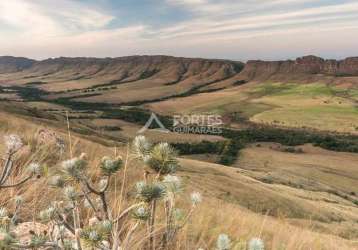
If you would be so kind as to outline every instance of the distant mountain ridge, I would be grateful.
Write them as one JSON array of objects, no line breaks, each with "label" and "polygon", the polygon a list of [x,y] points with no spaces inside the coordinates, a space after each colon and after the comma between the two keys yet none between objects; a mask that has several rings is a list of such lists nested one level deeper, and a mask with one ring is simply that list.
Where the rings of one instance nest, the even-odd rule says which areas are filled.
[{"label": "distant mountain ridge", "polygon": [[0,74],[5,73],[12,73],[24,70],[30,68],[36,61],[34,60],[22,57],[2,56],[0,58]]},{"label": "distant mountain ridge", "polygon": [[24,61],[24,58],[12,58],[4,57],[0,59],[0,69],[4,68],[0,73],[13,73],[20,72],[24,75],[35,77],[40,77],[63,74],[76,80],[94,77],[100,77],[107,76],[114,79],[118,82],[123,81],[133,81],[151,77],[155,75],[159,78],[165,79],[168,83],[172,82],[174,83],[193,76],[201,75],[208,78],[212,76],[216,80],[223,79],[235,75],[243,70],[244,64],[240,62],[225,60],[175,57],[167,56],[127,56],[129,57],[107,58],[71,58],[63,57],[38,61],[28,59],[28,64],[20,68]]},{"label": "distant mountain ridge", "polygon": [[199,73],[212,67],[212,70],[218,70],[222,67],[225,72],[229,75],[238,73],[247,80],[263,80],[282,76],[295,74],[300,75],[315,75],[319,74],[333,76],[358,76],[358,57],[352,57],[341,60],[328,60],[315,56],[310,55],[298,58],[294,60],[271,61],[251,60],[246,63],[235,61],[215,59],[189,58],[166,56],[131,56],[112,58],[90,58],[82,57],[72,58],[66,57],[52,58],[39,61],[22,57],[18,57],[4,56],[0,57],[0,74],[7,73],[12,73],[26,70],[29,71],[48,71],[47,73],[63,70],[72,67],[77,67],[79,74],[97,69],[98,72],[109,68],[113,69],[119,65],[126,65],[130,71],[129,67],[136,68],[141,65],[147,70],[158,71],[164,70],[164,67],[171,67],[179,73],[183,73],[190,68],[195,73]]},{"label": "distant mountain ridge", "polygon": [[[63,68],[76,66],[84,69],[87,67],[103,67],[124,64],[130,64],[135,67],[141,64],[153,67],[165,63],[169,64],[176,63],[184,67],[192,63],[193,64],[208,66],[215,65],[233,66],[233,70],[240,71],[244,64],[242,62],[226,60],[215,59],[190,58],[167,56],[163,56],[131,56],[111,58],[76,57],[67,57],[51,58],[39,61],[20,57],[0,56],[0,66],[4,67],[17,66],[17,71],[36,69],[43,67],[53,67],[53,69],[61,70]],[[0,72],[1,73],[7,73],[5,72]]]},{"label": "distant mountain ridge", "polygon": [[[247,121],[262,124],[284,125],[291,127],[308,127],[315,129],[353,133],[357,134],[358,128],[357,112],[358,102],[358,56],[341,60],[327,60],[314,56],[307,56],[287,61],[250,61],[243,63],[238,61],[162,56],[129,56],[117,58],[69,58],[63,57],[36,61],[24,58],[15,58],[9,57],[1,58],[3,72],[8,72],[0,75],[0,100],[7,101],[39,102],[55,104],[78,109],[91,110],[135,106],[139,106],[166,115],[179,113],[213,112],[222,114],[230,121]],[[297,117],[297,112],[302,115]]]},{"label": "distant mountain ridge", "polygon": [[302,78],[306,75],[318,75],[338,77],[343,77],[358,76],[358,57],[352,57],[341,60],[326,60],[322,58],[310,55],[298,58],[296,60],[276,61],[267,61],[253,60],[247,62],[244,69],[241,73],[241,76],[249,80],[257,80],[278,79],[285,77],[293,77]]}]

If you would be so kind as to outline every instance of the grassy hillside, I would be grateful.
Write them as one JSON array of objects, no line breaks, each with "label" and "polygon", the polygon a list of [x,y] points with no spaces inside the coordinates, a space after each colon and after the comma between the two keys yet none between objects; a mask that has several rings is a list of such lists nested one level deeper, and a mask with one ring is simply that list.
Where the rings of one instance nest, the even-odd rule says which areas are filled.
[{"label": "grassy hillside", "polygon": [[[334,153],[305,146],[302,153],[285,152],[276,145],[265,144],[260,147],[253,147],[244,150],[236,166],[231,168],[220,165],[188,159],[181,159],[179,174],[185,184],[187,192],[200,190],[204,196],[204,202],[191,222],[180,236],[183,245],[177,249],[204,247],[210,249],[215,245],[218,234],[225,232],[240,245],[244,245],[246,240],[252,237],[260,237],[264,239],[268,249],[298,249],[302,248],[325,249],[355,249],[358,206],[353,202],[357,198],[355,189],[358,174],[355,164],[357,158],[356,154]],[[19,133],[24,139],[28,148],[22,151],[21,158],[23,163],[36,160],[46,163],[51,168],[56,168],[56,162],[68,158],[68,139],[65,128],[61,129],[49,126],[47,122],[30,122],[18,116],[1,113],[2,120],[0,128],[0,136],[11,133]],[[21,194],[32,204],[23,214],[24,218],[31,217],[43,208],[48,196],[56,195],[53,190],[47,188],[43,180],[32,184],[30,189],[13,189],[10,195]],[[79,138],[76,134],[72,134],[72,147],[75,155],[85,152],[89,155],[93,173],[97,171],[96,166],[103,155],[110,155],[115,152],[114,148],[103,146],[94,142]],[[45,148],[38,143],[37,133],[42,127],[53,130],[66,142],[66,150],[63,155]],[[128,185],[125,190],[130,194],[136,178],[141,176],[140,167],[133,163],[128,171]],[[126,146],[117,148],[115,153],[126,156]],[[119,186],[122,178],[120,174],[117,178]],[[2,196],[3,203],[10,196]],[[47,194],[40,196],[33,195],[38,193]],[[328,158],[329,166],[324,163]],[[343,161],[345,168],[340,168]],[[0,151],[5,150],[0,146]]]},{"label": "grassy hillside", "polygon": [[7,86],[30,87],[40,90],[47,100],[63,98],[75,98],[83,102],[112,103],[120,104],[156,100],[170,97],[174,95],[187,95],[193,92],[200,92],[199,90],[224,80],[231,79],[226,85],[232,84],[235,80],[235,76],[242,70],[243,66],[241,62],[202,59],[180,58],[165,56],[134,56],[129,57],[105,59],[87,58],[58,58],[35,62],[31,67],[21,71],[0,74],[0,83]]},{"label": "grassy hillside", "polygon": [[[34,220],[38,212],[43,209],[49,197],[58,197],[62,193],[46,187],[47,178],[51,172],[58,170],[61,161],[84,152],[89,156],[91,178],[97,181],[99,172],[98,165],[104,155],[126,157],[131,154],[128,146],[154,110],[168,130],[172,127],[172,114],[221,114],[224,120],[223,134],[217,135],[162,133],[152,129],[143,134],[154,143],[169,142],[180,152],[180,167],[178,173],[186,187],[184,195],[188,196],[191,191],[200,191],[204,197],[204,201],[189,224],[181,232],[174,249],[214,249],[219,233],[227,233],[234,241],[235,249],[246,250],[246,241],[254,236],[264,239],[267,249],[279,250],[314,249],[357,249],[358,231],[358,154],[358,87],[354,82],[357,77],[329,76],[330,82],[320,81],[327,76],[299,74],[305,81],[255,81],[247,82],[240,76],[243,64],[229,61],[158,57],[132,57],[106,61],[101,59],[54,59],[33,63],[32,67],[19,71],[11,69],[0,75],[0,139],[5,135],[15,133],[20,135],[25,143],[18,155],[14,181],[21,177],[21,168],[34,160],[42,163],[47,167],[45,178],[24,187],[10,189],[0,200],[2,206],[9,206],[9,199],[20,193],[30,205],[20,214],[25,221]],[[143,178],[143,169],[137,161],[129,157],[130,167],[125,175],[117,174],[111,184],[110,197],[118,197],[118,187],[122,186],[127,206],[132,200],[135,181]],[[43,129],[57,135],[64,143],[64,152],[50,140],[41,141],[40,134]],[[140,242],[132,249],[139,249],[144,236],[140,233],[133,235],[133,241]],[[180,200],[179,204],[188,210],[191,206],[186,200]],[[67,117],[70,123],[71,141],[68,136]],[[0,144],[0,152],[4,152],[5,144]],[[111,206],[114,211],[118,205],[115,201]],[[131,223],[126,220],[125,225],[130,227]]]},{"label": "grassy hillside", "polygon": [[250,118],[254,122],[277,124],[282,126],[295,127],[309,127],[322,130],[344,132],[357,133],[358,115],[357,101],[358,97],[356,89],[346,89],[317,83],[308,85],[286,84],[266,84],[259,88],[255,89],[253,93],[263,96],[255,100],[255,102],[276,106],[273,109],[257,114]]},{"label": "grassy hillside", "polygon": [[[110,59],[80,58],[60,58],[34,62],[31,67],[13,72],[0,73],[0,100],[30,101],[37,104],[31,104],[43,110],[57,110],[67,108],[96,111],[105,109],[109,110],[129,106],[142,106],[164,115],[179,113],[199,113],[208,112],[224,115],[226,124],[237,128],[248,122],[289,128],[312,129],[324,131],[357,134],[358,126],[357,114],[358,88],[354,76],[325,75],[309,73],[309,65],[305,65],[306,60],[311,61],[311,56],[299,61],[290,69],[303,67],[306,73],[300,72],[298,81],[288,80],[296,73],[287,71],[288,76],[282,76],[282,80],[259,80],[261,74],[277,75],[269,68],[270,63],[258,62],[263,68],[255,68],[254,79],[246,78],[253,63],[244,64],[231,61],[182,58],[159,56],[140,56]],[[317,59],[317,63],[324,63],[325,60]],[[284,71],[278,75],[285,73],[285,68],[279,68]],[[281,63],[275,62],[275,68]]]},{"label": "grassy hillside", "polygon": [[276,126],[300,128],[309,128],[334,132],[352,133],[357,134],[358,123],[357,94],[357,88],[346,88],[338,86],[331,86],[320,83],[305,84],[275,83],[250,83],[241,86],[211,93],[204,93],[184,98],[179,98],[152,104],[148,106],[158,112],[165,113],[216,112],[231,117],[233,123],[239,123],[246,120],[256,123],[266,124]]}]

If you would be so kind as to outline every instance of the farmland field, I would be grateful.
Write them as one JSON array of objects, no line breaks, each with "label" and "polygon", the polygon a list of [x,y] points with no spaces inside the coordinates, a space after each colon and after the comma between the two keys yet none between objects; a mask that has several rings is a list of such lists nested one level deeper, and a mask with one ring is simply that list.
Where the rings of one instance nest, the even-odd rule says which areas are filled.
[{"label": "farmland field", "polygon": [[205,93],[193,96],[165,101],[149,105],[149,107],[162,112],[180,113],[197,112],[210,112],[228,115],[234,112],[242,118],[253,122],[285,127],[308,128],[323,130],[334,132],[340,132],[357,134],[358,126],[357,88],[343,89],[336,86],[330,86],[320,83],[305,84],[263,83],[254,83],[213,93]]}]

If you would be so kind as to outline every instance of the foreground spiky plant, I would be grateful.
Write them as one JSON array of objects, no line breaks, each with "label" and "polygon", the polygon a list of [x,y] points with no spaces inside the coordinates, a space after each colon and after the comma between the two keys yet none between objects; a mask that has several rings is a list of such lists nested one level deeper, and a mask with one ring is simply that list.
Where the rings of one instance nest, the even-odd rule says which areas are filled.
[{"label": "foreground spiky plant", "polygon": [[[0,246],[10,246],[14,249],[48,247],[55,249],[77,250],[88,249],[99,249],[108,250],[131,249],[133,234],[146,224],[148,241],[146,247],[152,250],[160,248],[169,249],[169,241],[174,239],[176,234],[188,220],[197,204],[201,201],[201,197],[196,199],[190,211],[185,215],[178,216],[180,211],[176,206],[175,200],[182,190],[182,184],[180,178],[173,175],[179,166],[174,149],[168,143],[161,143],[154,145],[148,142],[145,137],[141,136],[133,140],[131,157],[143,162],[144,178],[135,184],[135,200],[125,208],[120,207],[118,212],[114,215],[116,201],[109,198],[113,176],[123,169],[123,166],[128,164],[128,159],[124,162],[117,156],[113,158],[108,156],[103,157],[99,165],[100,174],[95,184],[89,173],[89,163],[85,154],[64,161],[51,171],[48,182],[49,186],[59,189],[62,195],[61,199],[50,202],[47,208],[38,213],[38,219],[49,226],[50,231],[45,234],[32,233],[30,242],[26,245],[22,245],[13,238],[9,229],[13,218],[9,218],[6,208],[0,208],[0,217],[1,227],[4,231]],[[8,138],[8,154],[12,155],[23,146],[15,135]],[[36,163],[32,163],[27,167],[27,171],[31,177],[42,173],[40,165]],[[160,238],[155,236],[156,224],[156,219],[163,221],[167,225]],[[158,202],[164,202],[164,218],[157,218]],[[16,206],[15,216],[24,201],[20,196],[14,199]],[[122,221],[127,221],[129,226],[125,226]],[[85,213],[90,219],[83,219]]]},{"label": "foreground spiky plant", "polygon": [[[37,215],[37,219],[48,226],[49,230],[45,233],[31,233],[31,240],[25,244],[20,243],[12,233],[11,229],[15,224],[19,211],[25,202],[23,198],[19,196],[14,197],[15,210],[10,217],[6,207],[0,208],[0,249],[36,249],[40,248],[49,249],[80,250],[90,249],[113,250],[131,250],[133,245],[133,235],[137,232],[146,232],[142,238],[146,241],[143,245],[143,249],[155,250],[160,249],[168,250],[173,248],[178,233],[188,222],[202,199],[201,193],[193,192],[188,198],[191,202],[191,208],[187,211],[179,208],[177,204],[183,193],[183,184],[181,179],[175,175],[176,171],[180,167],[175,150],[167,143],[152,144],[143,136],[136,137],[131,145],[132,153],[124,162],[121,157],[103,157],[98,166],[100,175],[93,179],[89,173],[91,162],[89,162],[85,154],[64,161],[57,167],[50,171],[48,185],[58,190],[62,197],[56,200],[50,200],[48,206]],[[120,171],[126,171],[130,159],[139,160],[143,166],[144,177],[134,184],[130,184],[133,188],[135,196],[127,201],[124,207],[121,201],[123,197],[117,197],[109,195],[115,180],[114,176]],[[0,180],[0,187],[7,188],[20,186],[35,176],[40,176],[43,172],[40,164],[32,163],[27,166],[27,177],[16,184],[5,184],[12,172],[13,156],[22,146],[22,141],[16,136],[7,137],[7,156]],[[225,235],[220,235],[216,247],[221,250],[229,250],[231,245],[230,239]],[[249,243],[252,250],[261,249],[257,239]],[[164,209],[162,213],[157,212],[160,208]],[[120,196],[130,195],[121,192]],[[165,226],[161,227],[156,221]],[[127,183],[123,179],[121,183]]]},{"label": "foreground spiky plant", "polygon": [[175,173],[178,167],[178,163],[175,150],[167,143],[159,143],[152,148],[150,152],[144,159],[145,164],[151,169],[155,171],[156,173],[160,175],[173,174]]},{"label": "foreground spiky plant", "polygon": [[231,248],[231,241],[228,235],[224,234],[220,234],[218,237],[217,242],[217,250],[230,250]]},{"label": "foreground spiky plant", "polygon": [[249,242],[249,250],[264,250],[265,248],[264,246],[264,242],[259,238],[252,238]]},{"label": "foreground spiky plant", "polygon": [[[20,178],[18,181],[14,173],[16,168],[15,159],[16,154],[20,151],[24,144],[22,140],[18,135],[12,134],[13,135],[4,136],[4,142],[6,149],[3,159],[4,160],[0,174],[0,190],[15,188],[19,187],[32,180],[40,178],[43,172],[42,166],[39,163],[33,162],[26,166],[23,166],[25,177]],[[12,232],[13,229],[17,222],[19,213],[24,201],[21,196],[15,196],[13,199],[15,209],[12,213],[8,213],[7,209],[3,207],[0,207],[0,249],[23,249],[33,247],[37,247],[37,244],[44,245],[48,244],[47,239],[43,238],[41,241],[33,235],[28,245],[20,245]]]},{"label": "foreground spiky plant", "polygon": [[23,143],[21,139],[18,135],[14,135],[5,136],[4,141],[6,146],[6,150],[4,160],[4,164],[3,164],[0,176],[0,189],[11,188],[17,187],[31,180],[35,176],[39,178],[42,172],[42,167],[37,163],[32,163],[27,166],[27,176],[17,182],[9,184],[8,182],[14,169],[14,157],[17,152],[23,147]]},{"label": "foreground spiky plant", "polygon": [[149,155],[152,145],[144,136],[138,136],[133,140],[132,147],[132,154],[135,158],[139,159],[144,160],[145,157]]},{"label": "foreground spiky plant", "polygon": [[141,183],[137,183],[136,188],[137,186],[137,197],[141,200],[148,203],[152,202],[155,200],[162,199],[160,198],[164,197],[166,190],[165,191],[165,186],[160,183],[152,183],[148,184],[140,182]]}]

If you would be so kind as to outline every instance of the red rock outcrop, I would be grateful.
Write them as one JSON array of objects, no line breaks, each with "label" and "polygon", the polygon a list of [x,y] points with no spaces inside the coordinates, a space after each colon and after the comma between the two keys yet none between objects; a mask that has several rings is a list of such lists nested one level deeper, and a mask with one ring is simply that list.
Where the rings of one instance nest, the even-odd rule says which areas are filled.
[{"label": "red rock outcrop", "polygon": [[316,75],[320,75],[329,77],[358,76],[358,57],[354,57],[341,60],[325,60],[319,57],[313,56],[306,56],[295,59],[297,60],[277,61],[248,61],[240,75],[243,79],[250,80],[271,80],[290,79],[309,78]]}]

